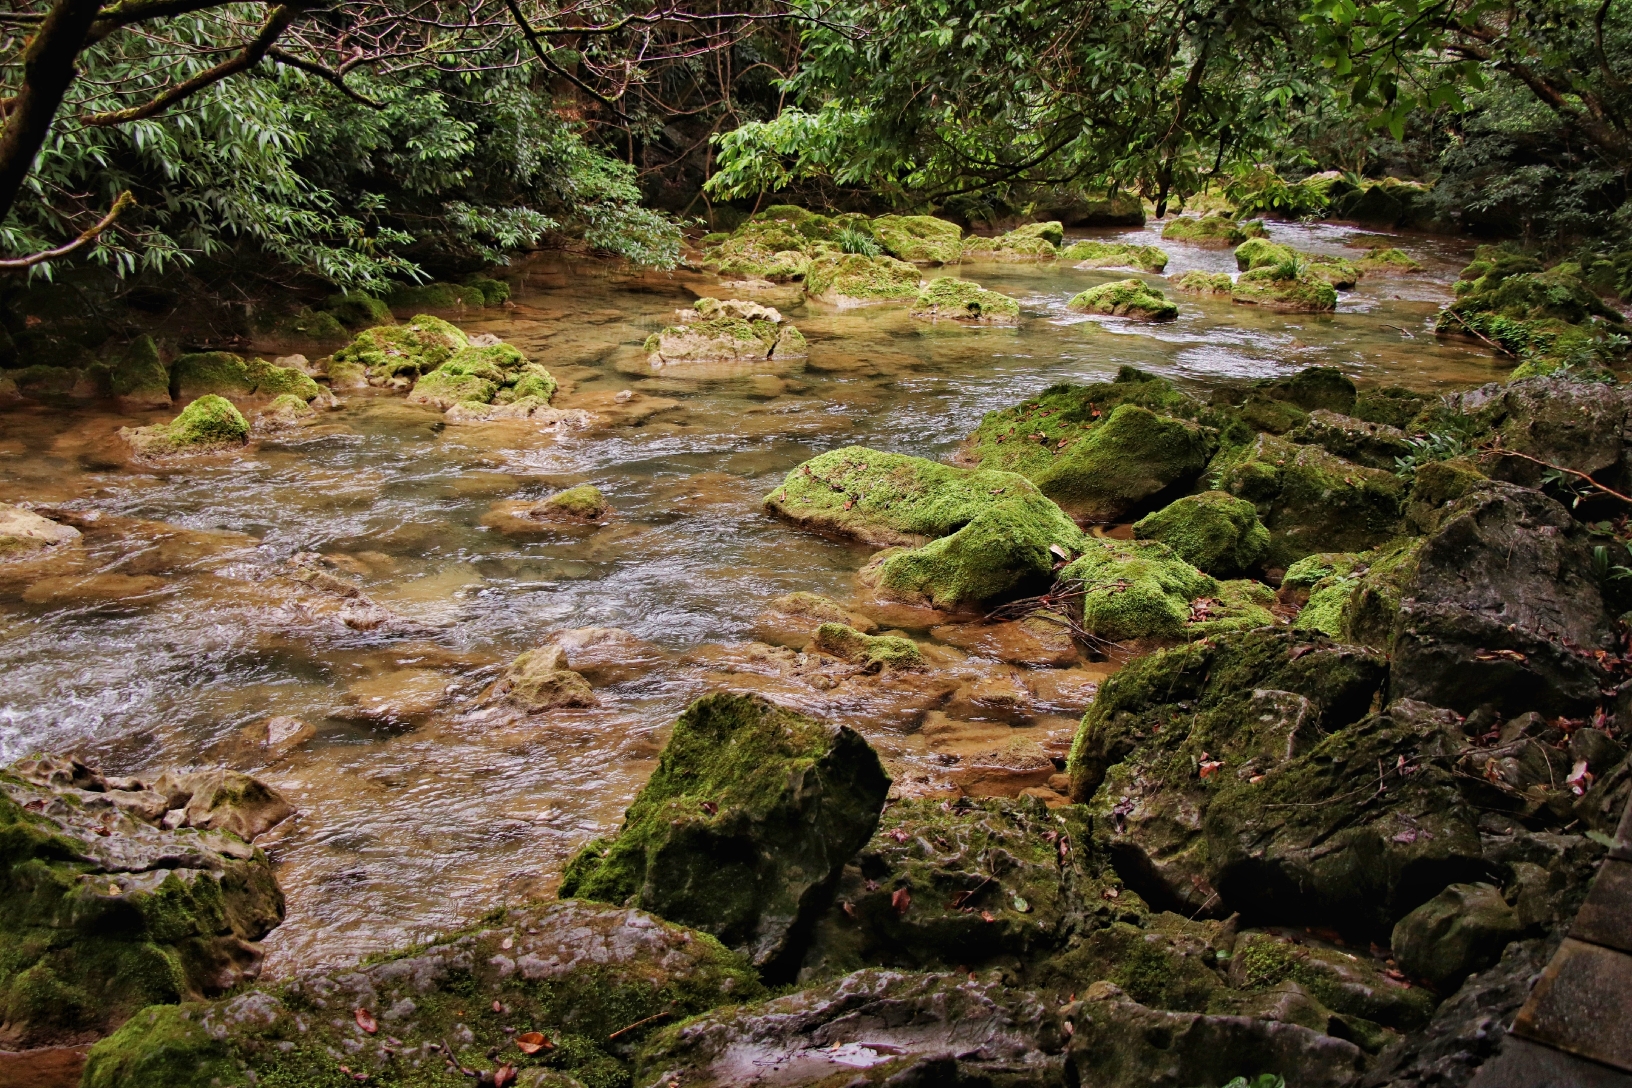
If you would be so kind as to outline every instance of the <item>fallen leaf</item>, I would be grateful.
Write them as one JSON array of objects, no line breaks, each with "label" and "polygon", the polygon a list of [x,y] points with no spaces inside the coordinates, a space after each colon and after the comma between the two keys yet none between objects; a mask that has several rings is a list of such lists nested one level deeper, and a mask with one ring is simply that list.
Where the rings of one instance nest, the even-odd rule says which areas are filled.
[{"label": "fallen leaf", "polygon": [[378,1024],[374,1017],[366,1008],[359,1007],[354,1010],[354,1017],[358,1026],[368,1034],[375,1034],[378,1030]]},{"label": "fallen leaf", "polygon": [[492,1010],[496,1013],[502,1013],[504,1010],[502,1003],[496,999],[492,1004]]},{"label": "fallen leaf", "polygon": [[518,1070],[512,1064],[506,1063],[497,1068],[493,1074],[493,1082],[494,1088],[507,1088],[518,1079]]},{"label": "fallen leaf", "polygon": [[1074,1025],[1071,1021],[1067,1020],[1062,1022],[1062,1028],[1064,1032],[1068,1037],[1074,1035]]},{"label": "fallen leaf", "polygon": [[890,902],[893,908],[899,916],[904,916],[910,908],[911,902],[911,895],[907,888],[903,887],[895,890],[892,894]]},{"label": "fallen leaf", "polygon": [[1113,900],[1119,898],[1119,890],[1115,888],[1107,888],[1102,891],[1102,898]]},{"label": "fallen leaf", "polygon": [[1031,909],[1028,901],[1021,897],[1016,896],[1013,900],[1012,905],[1014,910],[1021,913],[1028,913]]},{"label": "fallen leaf", "polygon": [[1204,779],[1217,772],[1224,764],[1220,761],[1216,761],[1208,760],[1201,763],[1199,769],[1199,776]]},{"label": "fallen leaf", "polygon": [[853,903],[847,900],[841,902],[841,908],[847,916],[853,919],[857,918],[857,912]]},{"label": "fallen leaf", "polygon": [[108,894],[111,896],[118,896],[122,895],[122,889],[118,884],[110,883],[108,887]]},{"label": "fallen leaf", "polygon": [[1291,651],[1288,658],[1289,662],[1294,661],[1311,652],[1315,648],[1311,645],[1305,644],[1296,647]]},{"label": "fallen leaf", "polygon": [[996,918],[988,911],[981,911],[980,916],[985,923],[992,923],[996,921]]},{"label": "fallen leaf", "polygon": [[1594,778],[1588,769],[1588,764],[1585,760],[1574,763],[1570,776],[1566,780],[1566,784],[1574,795],[1580,796],[1585,793],[1587,789],[1591,788]]},{"label": "fallen leaf", "polygon": [[553,1049],[553,1044],[541,1033],[534,1030],[516,1035],[514,1041],[518,1049],[524,1054],[533,1055],[544,1049]]},{"label": "fallen leaf", "polygon": [[707,815],[712,816],[716,815],[718,811],[718,807],[717,803],[710,801],[701,802],[701,808]]},{"label": "fallen leaf", "polygon": [[908,833],[904,829],[897,828],[892,830],[889,834],[892,839],[898,843],[905,843],[909,837]]}]

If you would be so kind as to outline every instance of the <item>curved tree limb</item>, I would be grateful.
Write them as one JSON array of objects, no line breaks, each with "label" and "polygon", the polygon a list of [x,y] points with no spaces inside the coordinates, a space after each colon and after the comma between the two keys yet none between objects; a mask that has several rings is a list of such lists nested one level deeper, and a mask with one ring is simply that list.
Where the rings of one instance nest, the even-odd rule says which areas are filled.
[{"label": "curved tree limb", "polygon": [[19,258],[9,259],[0,259],[0,270],[19,270],[29,268],[45,262],[67,256],[97,240],[120,216],[123,212],[137,203],[132,193],[127,190],[120,193],[110,210],[102,219],[84,231],[74,240],[61,246]]},{"label": "curved tree limb", "polygon": [[57,0],[23,53],[23,80],[6,113],[4,128],[0,133],[0,221],[8,215],[45,140],[57,110],[76,73],[76,61],[89,28],[96,17],[101,0]]},{"label": "curved tree limb", "polygon": [[266,55],[281,64],[312,74],[329,82],[347,96],[363,105],[376,109],[385,109],[385,104],[370,98],[351,88],[344,80],[344,72],[331,69],[291,54],[281,48],[273,47],[267,50]]}]

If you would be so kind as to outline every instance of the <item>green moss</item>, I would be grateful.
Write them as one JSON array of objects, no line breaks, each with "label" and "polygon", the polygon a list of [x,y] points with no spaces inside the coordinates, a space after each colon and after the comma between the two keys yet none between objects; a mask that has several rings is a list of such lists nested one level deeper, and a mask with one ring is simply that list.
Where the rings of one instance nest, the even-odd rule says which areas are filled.
[{"label": "green moss", "polygon": [[1159,275],[1165,268],[1169,259],[1168,254],[1158,247],[1121,243],[1082,240],[1065,247],[1059,254],[1061,259],[1078,262],[1077,267],[1083,269],[1128,267]]},{"label": "green moss", "polygon": [[1289,378],[1263,381],[1254,386],[1254,392],[1292,403],[1308,411],[1323,409],[1345,415],[1352,414],[1357,400],[1357,387],[1338,367],[1316,366],[1302,369]]},{"label": "green moss", "polygon": [[345,348],[334,354],[334,361],[344,364],[356,364],[365,368],[370,380],[383,383],[394,377],[416,378],[433,370],[451,358],[456,352],[469,346],[468,340],[462,332],[447,322],[430,315],[420,314],[404,325],[375,327],[363,331]]},{"label": "green moss", "polygon": [[1002,261],[1039,261],[1056,259],[1060,256],[1059,247],[1063,242],[1063,225],[1057,221],[1028,224],[993,238],[972,236],[964,241],[964,256],[972,258]]},{"label": "green moss", "polygon": [[1081,993],[1092,982],[1103,980],[1119,986],[1130,998],[1148,1007],[1183,1012],[1207,1012],[1214,997],[1225,985],[1214,967],[1229,941],[1217,922],[1193,921],[1165,911],[1140,920],[1139,925],[1121,919],[1090,931],[1070,950],[1044,965],[1042,976],[1052,987]]},{"label": "green moss", "polygon": [[1361,269],[1353,262],[1345,258],[1322,254],[1303,254],[1306,275],[1311,278],[1323,281],[1336,289],[1345,290],[1354,287],[1361,275]]},{"label": "green moss", "polygon": [[1356,263],[1361,272],[1377,275],[1395,275],[1416,273],[1423,271],[1423,266],[1399,248],[1378,246],[1369,250],[1366,256]]},{"label": "green moss", "polygon": [[1231,295],[1232,301],[1241,304],[1258,305],[1273,309],[1297,312],[1329,312],[1336,309],[1336,292],[1331,285],[1307,272],[1292,278],[1281,278],[1282,265],[1255,269],[1241,274],[1236,280]]},{"label": "green moss", "polygon": [[1215,575],[1226,576],[1243,572],[1257,566],[1267,551],[1270,535],[1259,520],[1252,504],[1220,491],[1210,491],[1197,495],[1183,497],[1136,523],[1133,530],[1135,538],[1156,540],[1166,544],[1181,558],[1202,570]]},{"label": "green moss", "polygon": [[473,275],[463,280],[464,286],[474,288],[480,292],[485,306],[498,306],[512,298],[510,285],[503,281],[480,275]]},{"label": "green moss", "polygon": [[1415,1031],[1427,1024],[1437,1001],[1426,988],[1399,984],[1386,977],[1382,967],[1366,956],[1266,933],[1248,932],[1237,938],[1230,966],[1231,979],[1244,990],[1270,990],[1288,981],[1297,983],[1329,1009],[1348,1016],[1355,1016],[1402,1031]]},{"label": "green moss", "polygon": [[463,401],[474,401],[484,404],[491,403],[499,388],[498,383],[477,372],[481,367],[473,368],[449,361],[417,380],[409,396],[410,401],[446,408]]},{"label": "green moss", "polygon": [[1257,268],[1274,266],[1297,259],[1298,253],[1290,247],[1259,238],[1253,238],[1245,241],[1235,248],[1234,254],[1238,269],[1243,272]]},{"label": "green moss", "polygon": [[156,403],[168,403],[170,378],[153,338],[144,335],[133,340],[121,355],[110,374],[109,391],[116,396],[151,400]]},{"label": "green moss", "polygon": [[728,946],[742,948],[762,968],[801,950],[787,943],[826,906],[829,882],[874,833],[889,783],[876,755],[859,736],[750,696],[714,694],[695,701],[679,718],[652,776],[632,803],[616,839],[602,848],[587,847],[567,869],[559,894],[641,907],[716,935]]},{"label": "green moss", "polygon": [[1011,322],[1019,317],[1019,303],[1008,296],[984,289],[971,281],[949,277],[943,277],[931,281],[919,294],[912,312],[913,316],[931,320],[946,319],[975,323]]},{"label": "green moss", "polygon": [[920,276],[916,266],[888,257],[868,257],[856,254],[828,254],[811,261],[805,276],[806,290],[813,298],[843,305],[916,299],[920,289]]},{"label": "green moss", "polygon": [[1224,634],[1274,626],[1277,622],[1271,608],[1275,601],[1275,592],[1267,586],[1251,579],[1233,579],[1219,582],[1214,596],[1192,601],[1190,619],[1186,627],[1186,637],[1193,639],[1213,637]]},{"label": "green moss", "polygon": [[1009,473],[955,468],[914,457],[849,447],[825,453],[799,466],[764,500],[768,510],[808,528],[851,536],[876,545],[903,545],[910,549],[879,555],[864,574],[877,585],[898,594],[927,597],[939,607],[975,604],[1033,588],[1046,588],[1056,559],[1050,549],[1073,550],[1081,535],[1074,523],[1026,479]]},{"label": "green moss", "polygon": [[425,284],[406,284],[394,286],[387,297],[387,302],[394,310],[446,310],[483,307],[487,302],[481,288],[441,282]]},{"label": "green moss", "polygon": [[325,306],[341,324],[352,330],[358,330],[376,326],[395,324],[395,319],[388,305],[382,300],[360,292],[348,292],[331,295],[326,299]]},{"label": "green moss", "polygon": [[120,432],[140,455],[153,456],[190,452],[201,452],[244,445],[249,435],[249,425],[237,408],[224,398],[213,395],[205,395],[194,400],[170,423],[138,428],[124,428]]},{"label": "green moss", "polygon": [[1159,291],[1140,280],[1130,278],[1089,289],[1073,297],[1067,307],[1074,312],[1106,314],[1159,322],[1173,320],[1178,316],[1178,308]]},{"label": "green moss", "polygon": [[119,1030],[90,1049],[80,1083],[81,1088],[220,1088],[250,1083],[228,1045],[209,1034],[199,1021],[199,1005],[149,1007],[131,1018]]},{"label": "green moss", "polygon": [[812,648],[861,666],[867,672],[916,669],[923,666],[923,657],[917,645],[909,639],[899,636],[870,636],[841,623],[825,622],[817,629],[812,644]]},{"label": "green moss", "polygon": [[1168,222],[1163,228],[1162,235],[1163,240],[1179,241],[1216,248],[1235,247],[1247,239],[1247,235],[1236,221],[1220,214],[1202,217],[1179,217]]},{"label": "green moss", "polygon": [[1240,410],[1241,419],[1254,430],[1274,435],[1284,434],[1306,423],[1309,414],[1295,404],[1254,391],[1248,395]]},{"label": "green moss", "polygon": [[891,256],[903,261],[928,264],[955,264],[962,258],[961,229],[956,224],[930,216],[886,215],[872,220],[872,233]]},{"label": "green moss", "polygon": [[585,520],[597,520],[607,513],[608,505],[601,493],[594,486],[586,484],[562,490],[551,496],[545,501],[548,506],[568,516]]},{"label": "green moss", "polygon": [[1625,356],[1625,321],[1621,314],[1603,302],[1570,268],[1562,265],[1542,273],[1533,260],[1481,246],[1479,259],[1462,272],[1466,280],[1458,285],[1458,299],[1440,315],[1435,331],[1443,335],[1469,336],[1473,332],[1521,359],[1518,377],[1555,373],[1569,369],[1590,371],[1618,361]]},{"label": "green moss", "polygon": [[1091,635],[1110,641],[1141,639],[1174,639],[1184,637],[1192,615],[1191,601],[1218,593],[1218,583],[1181,559],[1163,544],[1088,538],[1083,541],[1082,555],[1060,571],[1060,580],[1081,584],[1080,627]]},{"label": "green moss", "polygon": [[1384,388],[1360,392],[1349,414],[1364,421],[1388,425],[1404,429],[1409,428],[1412,421],[1430,397],[1395,385]]},{"label": "green moss", "polygon": [[681,311],[681,321],[649,336],[645,345],[654,365],[691,361],[752,361],[801,355],[807,349],[804,337],[773,308],[742,300],[719,300],[705,297],[696,301],[692,313]]},{"label": "green moss", "polygon": [[251,395],[255,389],[255,382],[242,358],[230,352],[205,352],[184,354],[176,358],[172,364],[170,378],[172,395],[180,399],[191,399],[206,394],[229,395]]},{"label": "green moss", "polygon": [[270,331],[277,337],[289,340],[308,341],[320,343],[329,343],[349,339],[349,333],[343,324],[331,312],[304,308],[296,313],[279,316],[272,324]]},{"label": "green moss", "polygon": [[321,395],[322,389],[311,377],[296,368],[276,366],[261,359],[254,359],[245,364],[245,370],[254,384],[255,395],[276,397],[283,395],[295,395],[307,402]]},{"label": "green moss", "polygon": [[1175,291],[1188,294],[1207,296],[1228,296],[1233,289],[1234,282],[1231,276],[1226,273],[1210,273],[1200,270],[1191,270],[1168,279]]}]

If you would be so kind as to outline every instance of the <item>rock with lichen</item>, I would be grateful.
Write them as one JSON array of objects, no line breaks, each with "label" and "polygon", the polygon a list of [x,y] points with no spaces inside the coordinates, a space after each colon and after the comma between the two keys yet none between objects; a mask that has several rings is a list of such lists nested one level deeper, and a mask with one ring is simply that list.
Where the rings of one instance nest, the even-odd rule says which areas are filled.
[{"label": "rock with lichen", "polygon": [[336,363],[344,373],[351,374],[350,367],[360,367],[367,384],[409,390],[417,378],[434,370],[470,344],[464,333],[446,321],[428,314],[421,314],[400,325],[381,325],[361,331],[349,345],[334,354],[329,370],[331,379],[336,375]]},{"label": "rock with lichen", "polygon": [[1077,262],[1076,268],[1084,270],[1124,268],[1156,274],[1162,273],[1169,260],[1168,254],[1158,247],[1117,242],[1106,242],[1094,240],[1081,240],[1064,247],[1059,254],[1060,259]]},{"label": "rock with lichen", "polygon": [[1286,265],[1278,264],[1256,268],[1237,277],[1231,292],[1232,301],[1238,304],[1259,306],[1266,309],[1291,312],[1330,312],[1336,309],[1336,291],[1328,281],[1312,273],[1307,269],[1290,268]]},{"label": "rock with lichen", "polygon": [[1121,316],[1153,322],[1171,321],[1178,317],[1178,308],[1159,291],[1141,280],[1129,278],[1086,290],[1073,297],[1066,306],[1073,312]]},{"label": "rock with lichen", "polygon": [[838,253],[825,255],[811,261],[805,276],[805,288],[811,298],[843,308],[850,308],[893,302],[906,302],[916,299],[921,289],[920,273],[914,265],[886,256]]},{"label": "rock with lichen", "polygon": [[691,362],[763,362],[770,359],[796,358],[807,353],[803,335],[774,308],[743,300],[719,300],[704,297],[698,300],[692,309],[676,311],[677,323],[649,336],[645,344],[649,360],[654,367]]},{"label": "rock with lichen", "polygon": [[966,259],[1011,262],[1049,261],[1059,258],[1064,236],[1063,225],[1058,221],[1026,224],[996,237],[971,236],[963,241],[963,254]]},{"label": "rock with lichen", "polygon": [[231,402],[220,396],[204,395],[193,401],[170,423],[134,428],[121,428],[119,435],[137,456],[147,458],[218,452],[243,446],[247,442],[250,430],[249,423]]},{"label": "rock with lichen", "polygon": [[592,485],[585,484],[563,490],[542,500],[508,500],[497,503],[483,516],[483,524],[509,535],[551,534],[558,531],[597,526],[609,513],[610,508],[600,491]]},{"label": "rock with lichen", "polygon": [[713,694],[694,702],[678,719],[654,773],[630,807],[616,837],[587,845],[568,863],[559,894],[642,909],[710,933],[728,947],[740,950],[769,977],[790,974],[802,957],[808,926],[830,903],[834,880],[843,865],[873,835],[890,782],[870,745],[847,726],[822,723],[752,696]]},{"label": "rock with lichen", "polygon": [[44,517],[30,510],[10,504],[0,504],[0,559],[5,559],[44,554],[80,541],[81,535],[77,528]]},{"label": "rock with lichen", "polygon": [[913,317],[931,321],[950,320],[968,324],[1012,324],[1019,319],[1019,303],[1011,297],[985,289],[972,281],[942,276],[930,282],[919,294],[912,310]]},{"label": "rock with lichen", "polygon": [[888,254],[900,260],[917,264],[942,265],[959,263],[962,252],[962,231],[956,224],[932,216],[912,215],[884,215],[872,220],[872,232]]},{"label": "rock with lichen", "polygon": [[1222,215],[1209,215],[1201,217],[1183,216],[1172,219],[1163,228],[1161,238],[1170,241],[1179,241],[1210,248],[1232,248],[1247,240],[1248,235],[1237,221]]},{"label": "rock with lichen", "polygon": [[1207,297],[1228,296],[1233,289],[1234,283],[1233,278],[1227,273],[1211,273],[1197,269],[1168,277],[1168,281],[1173,290],[1185,294]]},{"label": "rock with lichen", "polygon": [[488,696],[528,713],[538,713],[548,710],[571,707],[594,707],[599,702],[589,684],[580,674],[568,668],[565,652],[557,645],[552,644],[522,653],[513,661]]},{"label": "rock with lichen", "polygon": [[851,662],[866,672],[918,669],[924,667],[924,658],[918,647],[912,640],[896,635],[877,636],[866,634],[840,622],[824,622],[817,629],[811,642],[811,649]]}]

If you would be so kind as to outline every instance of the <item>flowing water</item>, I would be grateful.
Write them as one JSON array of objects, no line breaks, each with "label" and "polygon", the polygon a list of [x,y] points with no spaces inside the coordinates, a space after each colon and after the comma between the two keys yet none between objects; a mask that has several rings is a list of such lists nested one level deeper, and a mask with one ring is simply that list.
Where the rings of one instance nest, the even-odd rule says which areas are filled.
[{"label": "flowing water", "polygon": [[[1105,666],[1024,670],[1001,665],[968,629],[872,602],[872,616],[931,644],[939,672],[872,688],[788,674],[787,663],[748,643],[779,638],[759,618],[774,596],[804,589],[852,602],[868,550],[804,533],[767,518],[758,502],[800,460],[846,443],[945,458],[986,413],[1060,382],[1103,380],[1128,363],[1197,389],[1329,363],[1365,384],[1399,384],[1425,391],[1495,380],[1507,367],[1484,352],[1434,341],[1430,325],[1467,250],[1445,239],[1395,238],[1428,268],[1421,276],[1363,280],[1332,316],[1286,315],[1180,297],[1180,320],[1156,327],[1068,314],[1064,304],[1076,292],[1127,273],[1025,265],[965,265],[959,273],[1023,300],[1019,327],[974,329],[915,323],[900,306],[841,312],[793,301],[782,307],[810,339],[810,358],[767,366],[650,369],[640,343],[678,307],[719,290],[698,274],[627,274],[547,256],[521,265],[516,307],[459,321],[514,343],[563,381],[556,403],[602,411],[607,426],[559,434],[521,425],[447,426],[438,413],[381,393],[356,394],[319,426],[258,441],[241,454],[156,471],[119,457],[116,428],[157,418],[28,406],[0,415],[0,500],[46,504],[84,529],[83,552],[65,565],[0,578],[0,758],[42,749],[77,752],[117,774],[222,762],[256,773],[288,793],[301,812],[264,839],[288,896],[288,921],[267,940],[270,977],[304,964],[336,962],[464,925],[496,903],[549,892],[567,855],[590,836],[611,831],[652,767],[669,723],[690,698],[715,686],[762,691],[850,721],[879,744],[899,782],[940,789],[958,757],[925,737],[952,719],[985,727],[969,744],[999,745],[1005,733],[1038,738],[1056,756]],[[527,717],[484,704],[480,694],[508,660],[558,630],[619,627],[633,635],[592,679],[601,705]],[[483,525],[491,506],[594,483],[614,510],[602,528],[517,540]],[[334,597],[287,576],[319,570],[358,587],[393,619],[364,631],[335,620]],[[1273,225],[1272,236],[1300,247],[1358,257],[1347,228]],[[1234,269],[1230,252],[1168,244],[1171,272]],[[314,728],[281,751],[260,744],[272,715],[297,717]],[[980,685],[1020,691],[1019,699],[980,699]],[[1099,235],[1157,243],[1154,231]]]}]

